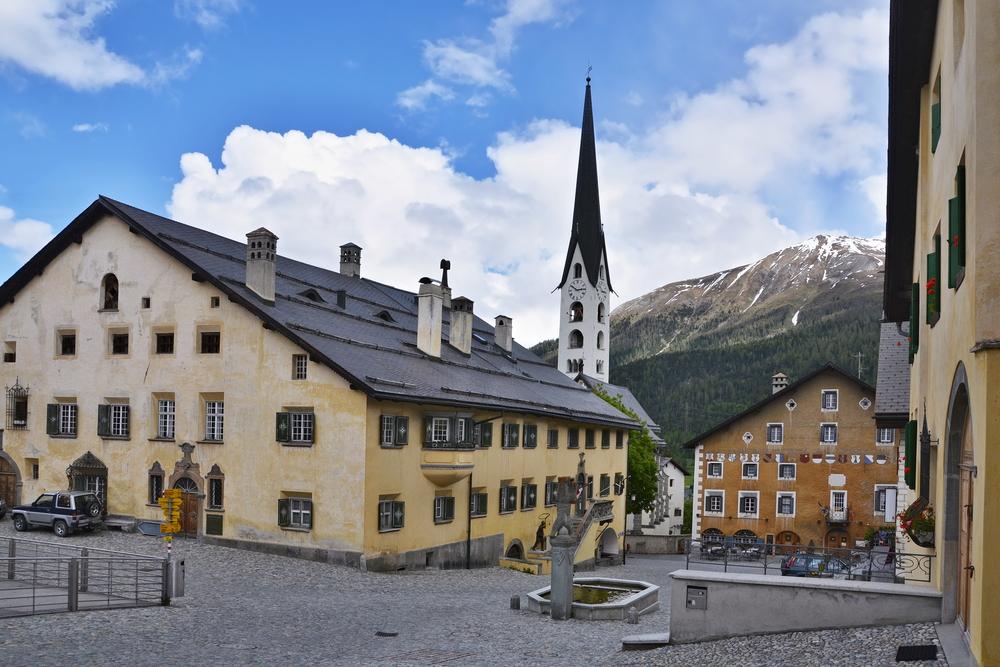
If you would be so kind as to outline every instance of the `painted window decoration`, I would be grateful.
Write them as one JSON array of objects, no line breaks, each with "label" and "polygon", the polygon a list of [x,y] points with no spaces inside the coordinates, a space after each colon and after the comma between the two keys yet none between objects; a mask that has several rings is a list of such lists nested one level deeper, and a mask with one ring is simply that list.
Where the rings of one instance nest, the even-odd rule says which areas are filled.
[{"label": "painted window decoration", "polygon": [[895,428],[878,427],[877,431],[876,444],[885,446],[886,445],[893,445],[895,442]]},{"label": "painted window decoration", "polygon": [[535,508],[537,504],[537,484],[524,482],[522,485],[521,490],[521,509],[523,510]]},{"label": "painted window decoration", "polygon": [[767,444],[778,445],[783,444],[783,423],[767,423]]},{"label": "painted window decoration", "polygon": [[500,503],[499,509],[500,513],[509,513],[515,511],[517,507],[517,487],[512,485],[507,484],[500,487],[499,503]]},{"label": "painted window decoration", "polygon": [[455,514],[455,498],[452,496],[438,496],[434,497],[433,516],[434,523],[444,523],[453,521]]},{"label": "painted window decoration", "polygon": [[706,491],[705,500],[705,513],[707,514],[720,515],[724,513],[724,491]]},{"label": "painted window decoration", "polygon": [[211,400],[205,402],[205,441],[222,441],[224,434],[224,401]]},{"label": "painted window decoration", "polygon": [[159,399],[157,402],[157,437],[161,439],[169,439],[171,440],[175,438],[175,425],[176,421],[175,408],[175,401],[172,399]]},{"label": "painted window decoration", "polygon": [[707,467],[706,475],[708,478],[721,479],[723,476],[723,462],[719,461],[712,461],[706,463]]},{"label": "painted window decoration", "polygon": [[795,494],[791,492],[778,492],[777,499],[776,513],[778,516],[791,517],[795,516]]},{"label": "painted window decoration", "polygon": [[835,423],[822,423],[820,430],[820,442],[823,444],[836,444],[838,441],[838,425]]},{"label": "painted window decoration", "polygon": [[785,405],[789,412],[790,412],[794,411],[797,406],[797,402],[793,399],[789,399],[785,404]]},{"label": "painted window decoration", "polygon": [[742,439],[745,445],[750,445],[754,438],[753,434],[748,431],[743,434]]},{"label": "painted window decoration", "polygon": [[839,401],[838,390],[833,389],[831,390],[823,390],[821,400],[821,409],[824,411],[837,411],[839,406]]},{"label": "painted window decoration", "polygon": [[504,423],[502,426],[502,447],[507,448],[515,448],[519,446],[519,426],[515,423]]},{"label": "painted window decoration", "polygon": [[872,405],[872,401],[867,397],[863,397],[859,402],[859,406],[863,410],[867,411]]},{"label": "painted window decoration", "polygon": [[523,448],[534,449],[537,445],[537,424],[523,424]]},{"label": "painted window decoration", "polygon": [[396,496],[380,498],[378,506],[378,528],[379,532],[388,532],[402,529],[404,527],[405,509],[405,503],[396,499]]},{"label": "painted window decoration", "polygon": [[781,463],[778,467],[778,476],[779,480],[796,480],[796,465],[793,463]]}]

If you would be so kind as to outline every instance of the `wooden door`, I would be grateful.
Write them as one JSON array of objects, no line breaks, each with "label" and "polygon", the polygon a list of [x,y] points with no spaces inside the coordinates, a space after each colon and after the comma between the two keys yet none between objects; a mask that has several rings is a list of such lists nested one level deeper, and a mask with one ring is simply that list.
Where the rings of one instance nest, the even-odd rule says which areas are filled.
[{"label": "wooden door", "polygon": [[181,517],[180,521],[181,535],[189,537],[197,537],[198,533],[201,504],[201,496],[195,482],[189,478],[184,477],[177,480],[174,487],[182,492],[181,499]]},{"label": "wooden door", "polygon": [[0,499],[4,500],[9,511],[16,503],[16,493],[17,475],[11,468],[10,464],[7,460],[0,458]]},{"label": "wooden door", "polygon": [[961,463],[959,468],[960,478],[959,549],[959,577],[957,613],[963,626],[967,631],[970,626],[970,603],[972,579],[975,575],[975,569],[972,560],[974,480],[974,462],[971,431],[971,424],[967,418],[963,437]]}]

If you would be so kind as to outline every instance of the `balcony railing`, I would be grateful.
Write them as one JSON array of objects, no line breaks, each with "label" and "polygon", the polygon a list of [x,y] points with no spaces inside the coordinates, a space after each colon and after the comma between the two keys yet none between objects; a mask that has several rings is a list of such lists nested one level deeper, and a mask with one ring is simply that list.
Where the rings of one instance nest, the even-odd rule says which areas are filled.
[{"label": "balcony railing", "polygon": [[423,442],[423,448],[427,449],[444,450],[472,450],[476,448],[472,442],[463,443],[446,441],[438,441],[434,442]]},{"label": "balcony railing", "polygon": [[846,506],[844,508],[840,509],[825,507],[821,510],[825,516],[827,524],[844,524],[849,523],[851,516],[850,508]]}]

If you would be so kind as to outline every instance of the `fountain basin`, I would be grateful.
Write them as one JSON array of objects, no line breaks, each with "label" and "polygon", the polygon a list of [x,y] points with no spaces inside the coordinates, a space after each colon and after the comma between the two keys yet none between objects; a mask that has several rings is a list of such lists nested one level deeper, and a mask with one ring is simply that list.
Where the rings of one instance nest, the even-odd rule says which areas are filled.
[{"label": "fountain basin", "polygon": [[[629,608],[634,606],[640,615],[651,613],[659,609],[658,595],[659,587],[648,582],[600,577],[574,577],[574,601],[572,605],[573,618],[588,620],[625,620]],[[542,614],[550,614],[549,595],[552,587],[548,586],[527,593],[527,610]]]}]

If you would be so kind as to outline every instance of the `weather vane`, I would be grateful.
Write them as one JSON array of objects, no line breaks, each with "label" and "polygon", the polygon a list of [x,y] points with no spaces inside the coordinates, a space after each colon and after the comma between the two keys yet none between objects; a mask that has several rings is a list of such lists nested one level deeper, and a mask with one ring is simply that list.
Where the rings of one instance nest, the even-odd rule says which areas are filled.
[{"label": "weather vane", "polygon": [[587,77],[586,79],[588,83],[592,80],[590,75],[592,70],[592,66],[588,63],[587,73]]}]

